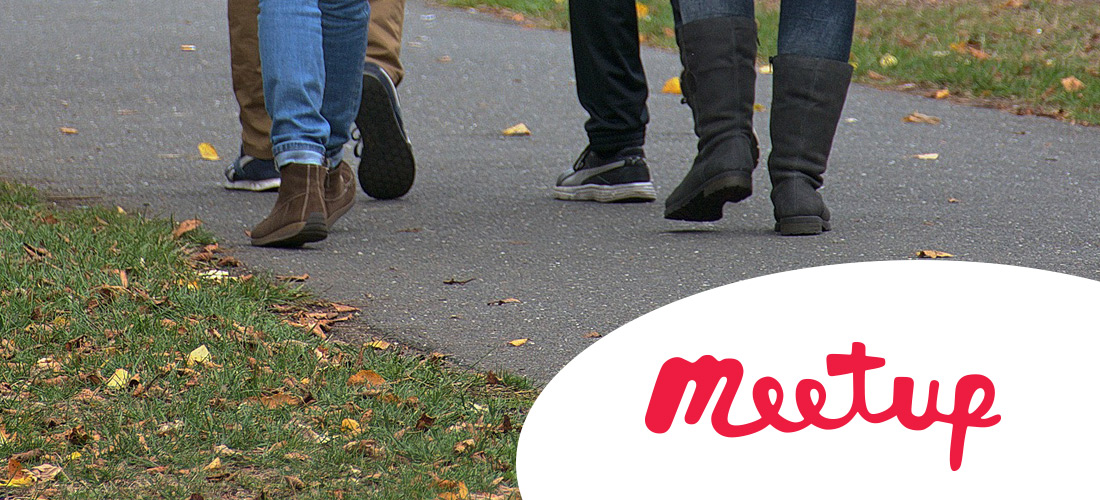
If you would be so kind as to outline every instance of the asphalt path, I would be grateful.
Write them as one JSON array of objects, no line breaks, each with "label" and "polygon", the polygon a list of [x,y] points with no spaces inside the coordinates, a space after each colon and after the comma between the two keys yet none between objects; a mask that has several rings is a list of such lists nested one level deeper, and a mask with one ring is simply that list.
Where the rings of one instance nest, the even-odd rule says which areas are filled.
[{"label": "asphalt path", "polygon": [[[326,298],[363,307],[363,317],[344,335],[352,340],[376,335],[419,349],[444,352],[460,365],[507,370],[544,382],[593,341],[588,332],[606,334],[644,312],[711,288],[757,276],[807,267],[861,261],[911,259],[923,248],[953,253],[956,259],[1017,265],[1100,279],[1100,130],[853,85],[835,143],[823,192],[833,213],[834,230],[819,237],[782,238],[774,234],[765,169],[757,169],[754,197],[726,208],[726,219],[710,225],[664,221],[661,204],[603,205],[552,200],[549,186],[585,145],[584,114],[577,102],[567,33],[535,30],[466,10],[441,8],[413,0],[408,4],[403,58],[409,73],[399,90],[418,163],[417,184],[403,200],[375,201],[363,194],[326,240],[299,251],[250,248],[244,232],[268,213],[276,196],[222,190],[222,169],[239,147],[237,109],[231,90],[224,0],[43,0],[0,2],[0,177],[36,185],[67,204],[109,204],[179,220],[198,217],[219,237],[221,245],[252,268],[280,274],[310,274],[309,287]],[[651,122],[646,149],[661,200],[671,192],[689,165],[695,149],[689,111],[676,96],[659,93],[664,80],[679,73],[679,59],[672,51],[644,50],[651,91]],[[813,297],[791,289],[789,296],[774,298],[822,316]],[[941,125],[903,123],[901,118],[914,111],[941,117]],[[212,143],[227,161],[202,161],[196,148],[200,142]],[[522,121],[534,132],[530,137],[504,138],[499,131]],[[759,76],[757,103],[769,105],[770,76]],[[756,125],[767,152],[767,113],[757,113]],[[934,309],[936,297],[912,297]],[[518,348],[506,343],[520,337],[531,341]],[[60,126],[78,129],[76,135],[60,133]],[[521,302],[488,306],[507,297]],[[912,157],[936,152],[936,161]]]}]

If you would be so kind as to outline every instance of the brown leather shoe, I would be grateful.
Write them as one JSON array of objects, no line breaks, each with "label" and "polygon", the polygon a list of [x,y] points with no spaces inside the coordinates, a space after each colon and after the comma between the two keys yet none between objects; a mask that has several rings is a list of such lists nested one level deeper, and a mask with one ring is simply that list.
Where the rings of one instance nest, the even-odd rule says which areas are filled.
[{"label": "brown leather shoe", "polygon": [[327,216],[326,223],[329,227],[354,206],[357,188],[354,173],[348,162],[342,161],[337,168],[328,171],[325,178],[325,186],[324,199]]},{"label": "brown leather shoe", "polygon": [[251,234],[253,246],[298,247],[305,243],[320,241],[328,236],[324,195],[326,170],[323,166],[291,163],[281,168],[281,181],[276,202],[269,216],[255,226]]}]

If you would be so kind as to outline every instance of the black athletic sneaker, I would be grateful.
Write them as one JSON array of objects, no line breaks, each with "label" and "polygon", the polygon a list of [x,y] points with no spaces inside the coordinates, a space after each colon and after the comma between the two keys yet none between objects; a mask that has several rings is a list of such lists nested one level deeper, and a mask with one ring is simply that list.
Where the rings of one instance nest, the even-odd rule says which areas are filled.
[{"label": "black athletic sneaker", "polygon": [[553,190],[555,198],[563,200],[609,202],[648,202],[657,199],[647,166],[643,149],[639,147],[625,148],[610,156],[602,156],[586,146],[572,167],[559,177]]},{"label": "black athletic sneaker", "polygon": [[226,181],[224,185],[225,189],[256,191],[265,191],[277,189],[280,185],[280,174],[273,160],[258,159],[242,153],[238,158],[229,165],[225,171]]},{"label": "black athletic sneaker", "polygon": [[356,156],[361,158],[358,169],[359,184],[365,193],[377,199],[390,199],[402,196],[411,189],[415,176],[415,165],[411,145],[404,128],[395,87],[391,79],[382,68],[373,63],[367,62],[364,67],[361,105],[355,122],[358,130],[353,132],[352,139],[358,141],[354,150]]}]

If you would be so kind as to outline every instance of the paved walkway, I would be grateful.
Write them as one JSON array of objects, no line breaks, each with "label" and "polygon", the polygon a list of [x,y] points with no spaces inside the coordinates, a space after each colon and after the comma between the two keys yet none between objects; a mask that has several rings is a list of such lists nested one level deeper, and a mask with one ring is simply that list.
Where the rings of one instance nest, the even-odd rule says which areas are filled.
[{"label": "paved walkway", "polygon": [[[825,194],[834,215],[835,230],[820,237],[781,238],[773,234],[765,170],[757,171],[757,195],[726,210],[726,220],[706,226],[662,220],[662,204],[612,206],[554,201],[548,187],[584,145],[583,112],[575,100],[568,34],[527,29],[466,11],[443,9],[409,0],[404,55],[409,74],[400,91],[420,170],[413,191],[402,200],[379,202],[363,196],[326,241],[301,251],[251,249],[243,232],[266,215],[276,195],[228,192],[219,187],[223,165],[198,159],[196,144],[210,141],[225,158],[237,149],[236,105],[231,94],[224,0],[43,0],[30,9],[9,1],[0,5],[0,176],[27,182],[81,203],[108,203],[181,219],[199,217],[242,262],[277,273],[310,273],[310,286],[321,295],[365,308],[359,331],[425,349],[450,353],[459,363],[490,369],[506,369],[544,381],[593,341],[583,336],[590,331],[606,332],[656,307],[719,285],[781,271],[846,262],[912,258],[920,248],[947,251],[961,259],[1026,266],[1100,279],[1100,130],[854,86],[832,155]],[[665,79],[678,74],[679,60],[674,53],[650,50],[643,53],[652,88],[648,153],[660,196],[668,196],[688,166],[694,149],[689,110],[658,90]],[[903,124],[901,118],[914,110],[943,118],[942,126]],[[530,138],[502,138],[499,131],[521,121],[535,132]],[[769,103],[770,78],[759,78],[757,102]],[[756,118],[766,152],[767,113]],[[486,305],[504,298],[519,298],[520,304]],[[912,159],[921,153],[939,153],[935,161]],[[505,342],[528,337],[531,343],[517,348]],[[78,128],[78,135],[60,134],[61,126]],[[808,300],[793,289],[786,301]],[[444,281],[472,279],[467,285],[447,285]],[[195,44],[195,52],[180,51],[181,44]]]}]

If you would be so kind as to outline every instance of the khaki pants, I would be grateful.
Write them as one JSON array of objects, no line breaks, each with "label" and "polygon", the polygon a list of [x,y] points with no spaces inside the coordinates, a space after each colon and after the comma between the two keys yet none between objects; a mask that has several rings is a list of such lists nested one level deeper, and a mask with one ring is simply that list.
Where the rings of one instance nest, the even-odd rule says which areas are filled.
[{"label": "khaki pants", "polygon": [[[271,120],[265,107],[259,49],[257,22],[259,0],[228,0],[228,18],[232,80],[234,91],[240,110],[242,153],[260,159],[273,159],[272,146],[270,139]],[[370,0],[370,19],[366,60],[380,66],[397,85],[403,79],[404,70],[399,60],[404,14],[405,0]]]}]

